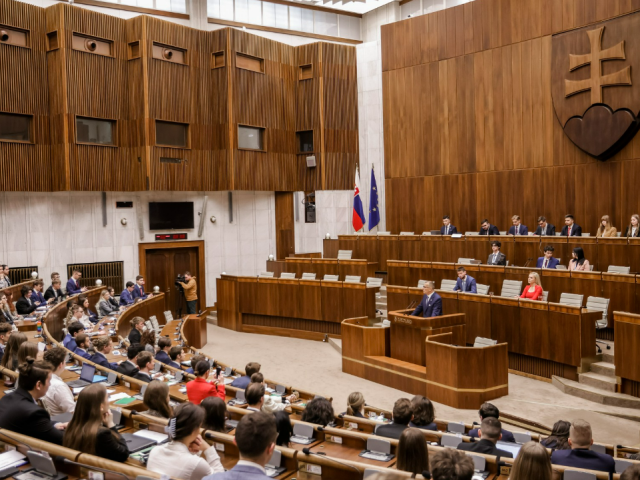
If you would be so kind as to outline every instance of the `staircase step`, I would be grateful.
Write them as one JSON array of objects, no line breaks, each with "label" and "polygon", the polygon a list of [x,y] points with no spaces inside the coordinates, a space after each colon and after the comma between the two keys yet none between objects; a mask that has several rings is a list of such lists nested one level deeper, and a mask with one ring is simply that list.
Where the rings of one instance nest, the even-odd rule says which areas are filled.
[{"label": "staircase step", "polygon": [[587,385],[593,387],[598,388],[605,391],[612,392],[616,392],[617,383],[615,377],[611,377],[591,372],[587,372],[589,373],[579,374],[579,383]]},{"label": "staircase step", "polygon": [[614,364],[614,354],[612,350],[609,350],[603,349],[602,356],[602,360],[609,363]]},{"label": "staircase step", "polygon": [[615,378],[615,365],[612,363],[606,362],[601,362],[591,363],[591,372],[602,375]]},{"label": "staircase step", "polygon": [[608,392],[598,388],[556,376],[552,376],[552,384],[564,393],[605,405],[627,408],[632,408],[636,409],[640,408],[640,398],[624,394]]}]

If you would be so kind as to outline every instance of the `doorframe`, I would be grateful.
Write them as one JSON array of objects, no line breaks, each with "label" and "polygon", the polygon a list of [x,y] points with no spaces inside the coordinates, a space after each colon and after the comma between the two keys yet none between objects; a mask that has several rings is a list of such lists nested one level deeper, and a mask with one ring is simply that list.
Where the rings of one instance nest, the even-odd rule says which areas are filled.
[{"label": "doorframe", "polygon": [[146,268],[146,254],[147,250],[184,248],[197,248],[198,264],[199,271],[201,278],[197,279],[200,293],[199,298],[202,311],[207,308],[206,297],[206,282],[205,259],[205,243],[203,239],[196,241],[181,241],[157,243],[138,243],[139,267],[140,274],[147,279]]}]

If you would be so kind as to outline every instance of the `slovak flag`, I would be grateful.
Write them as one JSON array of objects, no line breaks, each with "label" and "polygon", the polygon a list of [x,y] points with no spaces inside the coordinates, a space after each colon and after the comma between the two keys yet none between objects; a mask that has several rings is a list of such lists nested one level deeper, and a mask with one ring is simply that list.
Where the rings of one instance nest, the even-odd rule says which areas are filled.
[{"label": "slovak flag", "polygon": [[358,168],[356,168],[355,183],[354,196],[353,211],[353,215],[352,222],[355,233],[356,232],[362,229],[365,223],[364,213],[363,209],[363,205],[360,196],[360,181]]}]

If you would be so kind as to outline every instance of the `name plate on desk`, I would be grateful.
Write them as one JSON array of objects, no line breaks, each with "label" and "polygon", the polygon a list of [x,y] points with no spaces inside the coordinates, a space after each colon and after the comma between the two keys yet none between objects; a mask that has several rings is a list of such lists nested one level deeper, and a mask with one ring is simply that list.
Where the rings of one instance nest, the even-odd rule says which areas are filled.
[{"label": "name plate on desk", "polygon": [[413,320],[410,318],[402,317],[398,316],[394,316],[392,320],[394,322],[406,324],[410,324],[409,325],[413,324]]}]

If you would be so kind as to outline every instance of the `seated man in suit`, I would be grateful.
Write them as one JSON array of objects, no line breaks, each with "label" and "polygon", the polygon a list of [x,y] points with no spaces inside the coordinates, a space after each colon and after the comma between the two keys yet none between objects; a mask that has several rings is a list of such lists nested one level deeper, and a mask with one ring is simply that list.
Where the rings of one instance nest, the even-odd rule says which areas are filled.
[{"label": "seated man in suit", "polygon": [[75,354],[80,356],[86,359],[90,360],[92,359],[92,355],[88,353],[89,348],[91,348],[92,344],[90,337],[84,333],[80,333],[75,337],[75,341],[77,346],[74,352]]},{"label": "seated man in suit", "polygon": [[34,302],[38,302],[39,306],[44,306],[49,302],[45,298],[42,292],[44,288],[44,282],[40,279],[39,279],[35,281],[34,280],[32,296],[31,299]]},{"label": "seated man in suit", "polygon": [[492,417],[488,417],[482,420],[479,432],[480,441],[474,442],[461,442],[456,449],[473,452],[509,458],[513,458],[513,454],[507,451],[498,449],[496,446],[497,441],[502,438],[501,429],[501,422],[497,419]]},{"label": "seated man in suit", "polygon": [[[487,418],[492,418],[499,419],[499,409],[494,405],[485,401],[481,406],[478,412],[481,421]],[[502,436],[501,440],[505,442],[515,442],[515,439],[512,433],[508,430],[502,429],[501,432]],[[479,434],[478,435],[479,428],[474,429],[470,430],[468,435],[473,438],[478,438]]]},{"label": "seated man in suit", "polygon": [[67,328],[68,332],[63,341],[63,346],[74,353],[77,347],[76,338],[79,333],[84,333],[85,328],[83,324],[78,321],[74,321]]},{"label": "seated man in suit", "polygon": [[560,465],[592,470],[608,472],[611,479],[615,472],[615,460],[609,455],[600,453],[590,450],[591,445],[593,444],[592,431],[590,424],[584,420],[575,420],[571,425],[568,443],[572,448],[569,450],[555,450],[551,456],[551,462],[556,465]]},{"label": "seated man in suit", "polygon": [[443,315],[442,310],[442,299],[435,291],[435,286],[433,281],[426,281],[423,287],[423,296],[420,303],[411,314],[413,316],[419,316],[421,315],[426,318],[431,317],[435,317]]},{"label": "seated man in suit", "polygon": [[132,296],[134,300],[138,298],[144,299],[153,297],[153,294],[146,294],[144,290],[145,281],[143,276],[139,275],[136,278],[136,283],[132,292]]},{"label": "seated man in suit", "polygon": [[541,236],[555,236],[556,231],[555,230],[555,226],[547,222],[546,218],[543,216],[538,217],[538,223],[539,227],[535,231],[534,235]]},{"label": "seated man in suit", "polygon": [[458,277],[456,284],[453,291],[457,291],[473,293],[477,293],[477,288],[476,281],[472,276],[467,275],[465,267],[458,267],[457,271]]},{"label": "seated man in suit", "polygon": [[544,257],[539,257],[537,260],[536,268],[543,268],[556,269],[558,264],[559,264],[559,260],[553,257],[554,247],[548,244],[544,249]]},{"label": "seated man in suit", "polygon": [[154,379],[162,379],[162,375],[158,372],[159,373],[154,373],[155,362],[153,355],[149,352],[145,351],[141,351],[137,357],[137,363],[139,370],[133,377],[133,378],[144,382],[149,383]]},{"label": "seated man in suit", "polygon": [[169,364],[171,360],[168,354],[171,347],[172,342],[170,338],[166,337],[160,337],[158,340],[158,345],[159,349],[155,356],[155,359],[160,362],[165,364]]},{"label": "seated man in suit", "polygon": [[443,218],[443,227],[441,227],[440,232],[441,235],[450,235],[458,233],[456,227],[452,225],[451,224],[450,218],[447,214]]},{"label": "seated man in suit", "polygon": [[411,400],[405,398],[400,398],[395,403],[393,409],[393,421],[391,424],[383,425],[376,427],[374,433],[376,435],[396,439],[400,439],[402,432],[408,428],[409,423],[413,417]]},{"label": "seated man in suit", "polygon": [[565,225],[561,232],[561,236],[582,236],[582,231],[581,227],[574,222],[574,216],[571,214],[567,214],[565,217]]},{"label": "seated man in suit", "polygon": [[244,415],[238,424],[235,435],[235,443],[238,448],[240,460],[231,470],[221,473],[205,476],[203,480],[269,480],[265,472],[265,466],[271,458],[276,445],[278,434],[274,415],[261,412],[256,412],[249,415]]},{"label": "seated man in suit", "polygon": [[491,225],[487,219],[486,219],[482,221],[480,230],[479,235],[500,235],[499,229],[495,225]]},{"label": "seated man in suit", "polygon": [[78,270],[74,270],[71,277],[68,281],[66,287],[67,295],[75,295],[86,291],[88,289],[85,287],[80,287],[79,282],[80,277],[81,279],[82,273]]},{"label": "seated man in suit", "polygon": [[509,228],[508,234],[511,235],[524,235],[524,236],[528,235],[528,228],[524,225],[522,225],[521,220],[519,215],[513,215],[512,220],[513,226]]},{"label": "seated man in suit", "polygon": [[31,297],[32,297],[33,290],[26,285],[21,288],[21,292],[22,296],[16,303],[16,310],[19,315],[29,315],[37,309],[40,304],[39,302],[34,302]]},{"label": "seated man in suit", "polygon": [[128,306],[133,304],[135,300],[133,296],[134,283],[129,280],[126,284],[125,289],[121,292],[119,304],[121,306]]},{"label": "seated man in suit", "polygon": [[182,347],[178,346],[173,346],[169,351],[169,355],[170,361],[166,364],[172,367],[177,369],[181,369],[181,363],[183,360],[183,352]]},{"label": "seated man in suit", "polygon": [[495,240],[491,242],[492,250],[492,254],[488,255],[487,265],[506,265],[506,256],[500,252],[501,245],[500,241]]},{"label": "seated man in suit", "polygon": [[109,362],[106,356],[112,351],[113,347],[112,341],[109,336],[100,336],[93,339],[93,345],[96,351],[94,355],[91,357],[91,361],[96,364],[112,370],[116,370],[119,365],[115,362]]},{"label": "seated man in suit", "polygon": [[245,370],[245,375],[237,378],[231,383],[231,386],[242,389],[246,389],[251,382],[251,376],[255,373],[259,373],[261,366],[258,362],[251,362],[246,365]]},{"label": "seated man in suit", "polygon": [[128,347],[127,352],[127,359],[119,364],[118,368],[116,369],[117,373],[132,377],[139,372],[139,368],[137,362],[137,358],[140,352],[144,351],[144,347],[139,344],[133,344]]},{"label": "seated man in suit", "polygon": [[54,279],[51,286],[46,289],[44,296],[45,300],[49,301],[49,300],[53,301],[50,303],[57,303],[63,296],[61,288],[61,281],[58,279]]}]

